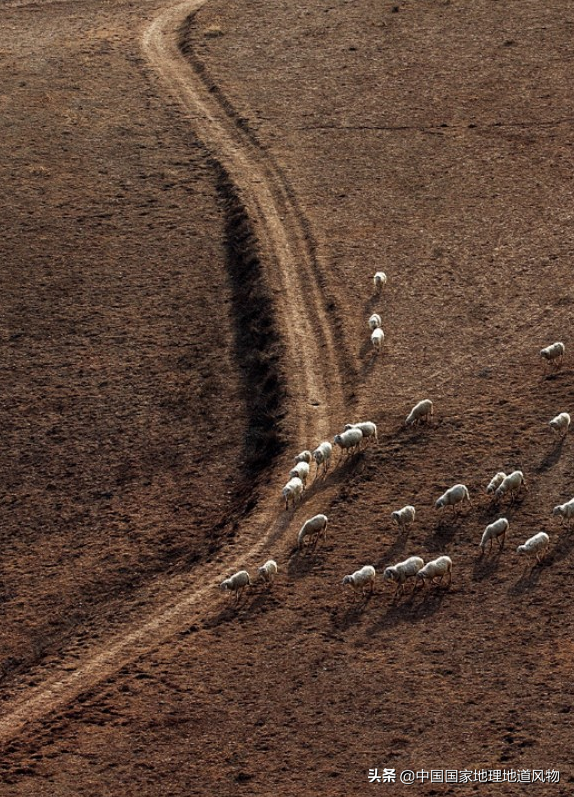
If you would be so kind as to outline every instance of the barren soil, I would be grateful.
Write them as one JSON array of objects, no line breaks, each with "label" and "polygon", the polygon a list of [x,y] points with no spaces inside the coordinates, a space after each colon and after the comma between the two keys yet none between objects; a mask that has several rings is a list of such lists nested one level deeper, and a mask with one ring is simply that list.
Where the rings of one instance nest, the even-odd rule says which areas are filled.
[{"label": "barren soil", "polygon": [[[97,4],[81,1],[0,4],[1,289],[2,569],[0,795],[79,795],[346,794],[357,788],[395,794],[572,794],[572,534],[549,515],[553,506],[574,496],[571,441],[556,442],[546,422],[561,410],[574,411],[571,354],[573,231],[572,223],[574,14],[567,0],[514,0],[280,3],[275,0]],[[285,513],[279,498],[293,455],[353,421],[370,418],[379,425],[379,444],[336,466],[309,489],[300,506]],[[355,602],[340,589],[342,576],[369,562],[379,570],[411,554],[452,556],[454,583],[394,601],[379,581],[375,596]],[[560,770],[559,784],[368,785],[367,774],[372,769]],[[271,554],[281,570],[271,591],[255,586],[236,607],[215,585],[239,566],[254,569]],[[483,493],[493,472],[519,467],[525,472],[529,490],[499,509]],[[321,510],[330,517],[327,542],[313,555],[294,551],[295,534],[305,518]],[[474,505],[459,516],[434,511],[435,498],[456,481],[468,484]],[[524,573],[515,546],[542,529],[552,541],[542,565]],[[500,511],[511,523],[504,551],[480,558],[480,534]],[[402,425],[410,406],[426,396],[436,403],[433,426],[407,430]],[[568,347],[564,367],[554,374],[543,368],[537,350],[560,338]],[[374,310],[383,316],[384,352],[372,354],[366,320]],[[418,508],[410,533],[398,534],[389,513],[409,502]],[[390,279],[381,297],[372,294],[372,274],[381,267]]]}]

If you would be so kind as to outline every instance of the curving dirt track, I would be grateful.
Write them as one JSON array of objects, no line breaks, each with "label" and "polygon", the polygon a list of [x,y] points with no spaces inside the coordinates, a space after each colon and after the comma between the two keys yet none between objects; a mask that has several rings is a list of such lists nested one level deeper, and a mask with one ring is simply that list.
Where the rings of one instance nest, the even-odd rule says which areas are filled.
[{"label": "curving dirt track", "polygon": [[[573,235],[571,222],[573,13],[567,0],[382,2],[373,0],[301,3],[272,0],[216,0],[165,7],[82,2],[1,5],[0,201],[6,223],[0,242],[3,300],[0,427],[6,441],[1,477],[2,608],[2,797],[78,795],[347,794],[356,788],[394,794],[571,794],[574,693],[572,686],[572,537],[550,517],[550,506],[573,495],[571,440],[554,442],[545,422],[574,401],[571,360],[556,374],[543,373],[536,351],[558,337],[571,349]],[[287,453],[250,488],[245,480],[250,392],[238,357],[237,306],[228,276],[227,199],[214,189],[224,170],[256,230],[263,266],[285,347]],[[338,467],[308,495],[294,515],[281,512],[277,496],[293,447],[313,442],[353,415],[377,421],[381,443]],[[338,591],[342,575],[369,561],[379,570],[412,553],[451,555],[455,564],[452,587],[394,601],[382,588],[369,600],[353,603]],[[560,771],[560,782],[367,784],[372,769]],[[523,467],[530,490],[503,509],[512,523],[504,552],[481,558],[476,547],[483,527],[499,513],[482,492],[495,470]],[[235,566],[251,566],[270,553],[280,561],[280,575],[271,592],[255,588],[235,610],[210,584]],[[313,556],[290,550],[295,528],[309,511],[325,511],[330,517],[329,540]],[[523,575],[514,546],[539,529],[549,532],[552,544],[543,566]],[[469,485],[474,507],[459,518],[434,512],[435,497],[456,480]],[[410,405],[427,394],[435,400],[435,425],[414,431],[401,428]],[[370,351],[365,320],[375,309],[384,315],[385,353],[376,359]],[[396,535],[389,512],[414,502],[418,517],[408,535]],[[381,298],[371,295],[372,272],[381,266],[390,280]]]},{"label": "curving dirt track", "polygon": [[[286,366],[290,377],[291,411],[295,419],[291,446],[302,447],[310,440],[322,439],[341,415],[344,405],[342,384],[335,344],[321,293],[313,275],[313,257],[298,215],[279,176],[265,159],[263,152],[253,146],[208,92],[178,49],[178,32],[183,22],[206,1],[193,0],[161,12],[143,34],[142,41],[146,58],[190,116],[194,131],[205,144],[211,155],[222,162],[236,186],[240,187],[260,240],[268,278],[276,291],[277,303],[287,342],[288,360]],[[5,702],[0,727],[0,741],[5,743],[19,733],[24,726],[60,709],[160,643],[195,622],[211,606],[214,585],[221,573],[224,560],[218,559],[215,565],[195,569],[193,581],[204,585],[182,588],[182,579],[178,578],[173,585],[164,584],[161,602],[145,620],[138,620],[136,627],[122,629],[114,638],[104,640],[79,661],[76,649],[55,666],[55,674],[19,699]],[[243,562],[256,560],[271,543],[278,548],[290,521],[281,515],[277,498],[278,486],[274,484],[249,520],[249,530],[235,559],[225,563],[226,570],[233,571]],[[170,592],[174,594],[167,602],[164,596]]]}]

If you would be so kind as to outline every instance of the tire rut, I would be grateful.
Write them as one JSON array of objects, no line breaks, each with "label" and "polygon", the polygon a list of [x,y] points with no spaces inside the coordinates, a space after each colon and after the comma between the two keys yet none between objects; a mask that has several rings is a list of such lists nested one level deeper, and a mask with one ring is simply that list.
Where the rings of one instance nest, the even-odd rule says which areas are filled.
[{"label": "tire rut", "polygon": [[[332,424],[340,420],[345,406],[341,361],[317,277],[312,248],[306,238],[305,224],[279,172],[210,93],[179,49],[179,32],[185,21],[207,1],[189,0],[161,12],[142,34],[142,47],[148,62],[188,115],[195,134],[223,166],[240,193],[259,239],[265,274],[276,297],[277,308],[285,338],[293,445],[305,445],[328,435]],[[243,529],[241,551],[236,543],[227,553],[230,561],[220,556],[191,576],[175,576],[162,587],[162,600],[143,621],[111,637],[92,640],[90,653],[85,654],[85,640],[69,647],[58,663],[40,665],[29,673],[39,685],[33,688],[23,685],[4,701],[0,729],[0,743],[7,744],[27,726],[56,713],[83,694],[91,691],[113,674],[201,618],[212,603],[213,588],[223,570],[237,569],[261,554],[270,545],[283,539],[290,526],[291,515],[280,511],[276,488],[268,491],[249,520],[249,529]]]}]

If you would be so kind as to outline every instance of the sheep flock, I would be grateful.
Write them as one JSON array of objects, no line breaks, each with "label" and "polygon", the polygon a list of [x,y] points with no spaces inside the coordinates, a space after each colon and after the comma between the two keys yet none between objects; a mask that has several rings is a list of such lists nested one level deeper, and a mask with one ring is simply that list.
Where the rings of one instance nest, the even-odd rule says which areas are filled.
[{"label": "sheep flock", "polygon": [[[295,455],[282,494],[286,511],[297,512],[309,491],[318,496],[331,470],[351,463],[358,453],[379,442],[378,426],[372,419],[348,423],[329,440],[323,440]],[[459,482],[447,488],[432,502],[436,510],[451,507],[453,519],[458,517],[463,525],[472,525],[481,557],[501,556],[511,523],[506,516],[495,517],[481,532],[472,517],[477,504],[492,514],[499,514],[504,501],[510,508],[515,505],[520,492],[529,490],[523,470],[517,468],[507,473],[499,469],[488,481],[473,503],[468,486]],[[411,553],[405,560],[384,567],[381,578],[382,586],[393,585],[393,600],[404,594],[407,581],[412,584],[410,595],[428,595],[434,587],[450,591],[454,568],[456,585],[456,561],[443,551],[436,551],[434,558],[419,550]],[[304,520],[296,536],[294,549],[290,556],[305,557],[309,552],[316,553],[319,541],[326,544],[328,517],[320,512]],[[512,517],[512,527],[518,529],[516,556],[526,559],[526,569],[544,564],[544,557],[550,545],[550,537],[545,531],[538,531],[525,539],[527,531]],[[257,576],[252,579],[244,569],[222,580],[220,589],[234,593],[236,605],[246,588],[262,581],[270,589],[280,569],[274,559],[270,559],[257,568]],[[377,575],[374,565],[359,562],[357,569],[347,575],[342,574],[339,585],[351,587],[354,602],[359,598],[366,600],[378,592],[375,588]],[[399,495],[396,500],[411,498],[411,502],[387,514],[389,529],[394,525],[408,542],[408,532],[418,516],[414,496]],[[424,398],[413,405],[402,425],[404,430],[424,424],[432,431],[435,407],[432,399]],[[565,350],[563,342],[557,342],[540,350],[540,356],[554,372],[562,366]],[[367,318],[375,353],[380,353],[384,340],[382,315],[379,311]],[[558,436],[557,445],[562,445],[569,431],[570,415],[563,411],[545,422]],[[574,498],[555,506],[548,514],[568,527],[574,516]],[[387,283],[387,275],[377,271],[373,279],[375,293],[378,298]]]}]

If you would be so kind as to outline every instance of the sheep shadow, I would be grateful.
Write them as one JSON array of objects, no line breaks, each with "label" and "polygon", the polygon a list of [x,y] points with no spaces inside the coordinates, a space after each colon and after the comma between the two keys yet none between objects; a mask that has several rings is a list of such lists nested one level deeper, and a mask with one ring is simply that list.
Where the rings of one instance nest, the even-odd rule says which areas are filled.
[{"label": "sheep shadow", "polygon": [[446,595],[452,591],[450,586],[444,587],[437,585],[423,588],[419,588],[405,596],[391,596],[391,601],[387,605],[387,611],[367,629],[366,633],[370,636],[391,630],[401,624],[412,624],[427,620],[438,612],[441,607]]},{"label": "sheep shadow", "polygon": [[360,371],[360,377],[364,380],[374,370],[376,362],[385,355],[383,351],[378,352],[374,348],[370,340],[368,342],[364,342],[361,347],[359,353],[360,358],[363,362]]},{"label": "sheep shadow", "polygon": [[560,537],[559,540],[546,555],[543,560],[545,564],[551,565],[562,560],[568,556],[574,547],[574,537],[570,529],[565,527],[565,534]]},{"label": "sheep shadow", "polygon": [[211,629],[229,623],[236,621],[243,622],[250,616],[250,610],[251,600],[246,591],[239,599],[237,603],[233,597],[228,597],[228,604],[224,606],[215,614],[205,619],[201,626],[205,629]]},{"label": "sheep shadow", "polygon": [[377,571],[382,570],[391,565],[404,555],[408,542],[408,533],[399,534],[389,549],[387,549],[382,557],[372,563]]},{"label": "sheep shadow", "polygon": [[295,546],[290,553],[286,571],[290,578],[297,580],[305,577],[311,574],[316,568],[325,565],[327,554],[333,548],[327,546],[327,544],[319,542],[317,547],[314,551],[311,547],[304,548],[300,550]]},{"label": "sheep shadow", "polygon": [[440,518],[434,529],[425,539],[423,544],[430,550],[437,550],[442,549],[452,542],[455,536],[460,529],[469,512],[464,513],[466,514],[458,513],[455,515],[444,516]]},{"label": "sheep shadow", "polygon": [[544,568],[547,564],[547,560],[545,556],[540,564],[535,561],[533,565],[523,567],[519,578],[514,584],[509,587],[508,594],[512,596],[517,596],[525,594],[538,585]]},{"label": "sheep shadow", "polygon": [[535,470],[536,473],[543,473],[556,465],[560,459],[564,447],[565,437],[563,437],[556,440],[552,448],[545,456]]},{"label": "sheep shadow", "polygon": [[398,437],[406,438],[403,442],[406,444],[415,444],[421,442],[425,443],[427,440],[427,432],[435,430],[441,425],[440,421],[427,420],[415,425],[407,426],[403,423],[399,428],[397,434]]},{"label": "sheep shadow", "polygon": [[376,597],[376,593],[369,593],[356,599],[351,598],[348,594],[344,596],[345,605],[335,608],[332,614],[332,621],[334,626],[339,630],[347,630],[358,622],[365,612],[372,598]]},{"label": "sheep shadow", "polygon": [[364,309],[365,313],[369,316],[376,312],[381,315],[380,310],[375,310],[376,304],[381,304],[382,300],[382,291],[378,291],[374,290],[370,297],[364,302]]},{"label": "sheep shadow", "polygon": [[481,554],[478,555],[473,565],[472,580],[479,582],[495,576],[499,569],[501,560],[501,556],[504,550],[499,548],[495,541],[492,552]]},{"label": "sheep shadow", "polygon": [[251,615],[258,613],[263,613],[273,608],[279,607],[282,603],[275,593],[277,585],[260,582],[253,587],[248,604],[245,605]]}]

